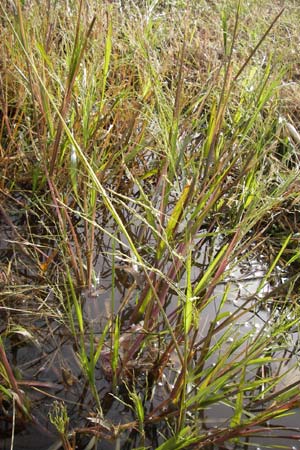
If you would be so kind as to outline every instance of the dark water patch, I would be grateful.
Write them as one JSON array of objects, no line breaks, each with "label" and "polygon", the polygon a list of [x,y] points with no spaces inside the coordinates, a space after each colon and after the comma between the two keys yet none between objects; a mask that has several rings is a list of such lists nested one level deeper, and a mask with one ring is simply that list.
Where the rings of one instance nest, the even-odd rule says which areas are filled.
[{"label": "dark water patch", "polygon": [[[2,301],[1,309],[0,328],[7,354],[20,388],[29,400],[33,421],[29,423],[16,418],[14,437],[14,450],[28,448],[46,450],[51,446],[58,448],[58,434],[48,417],[56,401],[64,402],[69,419],[69,430],[75,434],[76,448],[84,450],[91,442],[95,449],[129,449],[143,445],[155,448],[172,435],[178,411],[176,404],[170,411],[169,399],[180,372],[180,363],[177,353],[173,350],[158,382],[154,383],[151,373],[172,341],[162,319],[152,333],[144,330],[142,320],[131,323],[131,316],[145,283],[142,271],[128,248],[126,239],[118,232],[118,240],[113,250],[112,235],[117,232],[112,222],[105,221],[109,234],[97,232],[95,238],[97,250],[94,257],[92,287],[76,290],[83,311],[84,337],[78,332],[72,335],[70,321],[71,316],[77,330],[77,318],[73,307],[68,310],[66,296],[70,294],[57,275],[57,292],[43,283],[39,270],[26,255],[11,248],[9,242],[9,230],[5,230],[8,238],[1,248],[4,263],[7,268],[12,258],[14,280],[7,280],[0,297]],[[219,349],[219,354],[225,353],[236,339],[249,335],[239,350],[241,354],[262,332],[267,335],[276,315],[285,314],[284,306],[272,305],[272,286],[268,283],[259,293],[262,302],[257,302],[256,292],[267,270],[262,262],[254,259],[244,264],[237,264],[235,270],[214,288],[212,301],[202,309],[198,317],[199,331],[194,347],[195,351],[191,369],[199,362],[204,340],[214,322],[214,333],[210,344],[215,346],[227,330],[228,336]],[[108,330],[95,370],[95,386],[101,402],[103,418],[100,413],[80,360],[82,345],[89,357],[98,344],[108,320],[114,320],[119,311],[121,320],[118,362],[122,375],[117,386],[112,390],[113,378],[111,366],[113,336],[112,329]],[[288,440],[289,432],[286,428],[274,429],[275,423],[293,428],[294,436],[300,436],[298,426],[299,410],[293,415],[265,425],[264,434],[244,439],[244,444],[215,445],[211,448],[242,450],[256,448],[266,449],[271,445],[285,445],[291,449],[296,440]],[[286,359],[296,369],[284,377],[288,385],[300,379],[296,364],[298,348],[297,326],[282,335],[282,339],[292,339],[284,345],[276,339],[270,352],[275,361],[263,367],[273,377],[281,374],[288,368],[277,359]],[[232,398],[226,399],[204,409],[202,417],[197,413],[186,418],[191,427],[197,423],[200,431],[213,434],[216,430],[230,429],[230,421],[233,413]],[[186,278],[182,269],[174,278],[167,281],[169,285],[164,307],[172,328],[176,329],[186,287]],[[209,238],[195,249],[196,262],[192,272],[192,283],[197,284],[207,269],[213,252],[218,251],[222,243],[221,238],[216,245]],[[143,258],[151,267],[156,248],[135,224],[131,224],[131,234],[140,245]],[[6,401],[2,412],[1,431],[5,437],[4,450],[10,449],[13,421],[12,403]],[[129,393],[134,389],[141,398],[146,418],[144,439],[137,431],[137,423]],[[171,419],[152,424],[148,415],[158,409],[157,414],[171,413]],[[173,260],[164,261],[160,275],[164,287],[164,278],[171,271]],[[141,337],[143,345],[126,360],[126,353]],[[258,367],[246,373],[246,380],[256,380],[260,375]],[[221,318],[216,320],[220,303],[225,290],[229,285],[229,294],[219,314]],[[216,364],[217,353],[206,359],[204,370]],[[236,315],[232,328],[222,328],[223,320]],[[254,405],[245,395],[247,414],[254,414]],[[128,424],[119,437],[114,437],[115,430]],[[93,441],[93,429],[101,434]],[[233,353],[227,360],[233,362],[237,355]],[[112,284],[112,269],[114,252],[114,279]],[[251,394],[262,395],[258,390]],[[85,241],[83,236],[81,242],[84,248]],[[79,236],[83,233],[79,225]],[[290,349],[292,355],[284,353]],[[285,433],[284,441],[279,437]]]}]

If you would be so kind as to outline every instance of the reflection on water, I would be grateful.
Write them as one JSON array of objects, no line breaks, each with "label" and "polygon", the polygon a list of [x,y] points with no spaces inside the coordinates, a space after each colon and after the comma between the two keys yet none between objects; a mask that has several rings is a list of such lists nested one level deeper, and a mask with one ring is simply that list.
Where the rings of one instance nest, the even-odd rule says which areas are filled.
[{"label": "reflection on water", "polygon": [[[20,318],[16,312],[13,320],[32,330],[32,338],[10,328],[6,318],[0,316],[0,328],[12,367],[18,372],[21,387],[30,399],[34,421],[30,426],[18,423],[14,432],[14,450],[32,449],[47,450],[58,449],[58,436],[48,417],[54,400],[64,400],[70,419],[69,429],[89,427],[95,410],[95,403],[81,366],[79,354],[80,345],[68,329],[57,319],[49,316],[46,320],[20,313]],[[199,333],[194,346],[200,348],[213,321],[215,330],[210,345],[215,345],[226,332],[226,338],[219,352],[226,352],[233,342],[243,336],[248,337],[238,350],[241,354],[246,351],[248,339],[254,340],[263,333],[267,336],[281,311],[270,302],[264,302],[263,307],[257,308],[256,296],[265,297],[272,290],[268,284],[259,290],[265,271],[263,265],[255,260],[245,267],[240,265],[214,289],[212,301],[199,314]],[[114,289],[112,288],[111,269],[111,243],[107,235],[97,256],[92,289],[81,292],[86,333],[85,344],[88,353],[91,343],[90,339],[99,340],[106,323],[122,307],[122,313],[126,324],[126,314],[135,302],[141,288],[137,270],[129,265],[124,248],[120,248],[115,261]],[[256,448],[263,450],[276,445],[283,445],[287,448],[300,450],[299,439],[300,411],[296,410],[291,414],[268,424],[270,431],[264,430],[262,435],[258,432],[255,437],[245,437],[243,444],[228,444],[216,449],[246,450]],[[274,361],[262,368],[268,376],[283,376],[276,389],[281,389],[288,384],[300,382],[300,374],[297,366],[298,340],[298,332],[296,328],[283,337],[290,343],[273,351]],[[130,422],[135,419],[129,407],[110,396],[111,384],[100,357],[95,369],[96,388],[101,399],[103,412],[106,420],[114,424]],[[224,401],[207,408],[202,416],[202,427],[208,431],[230,426],[233,409],[229,402]],[[171,386],[176,382],[178,363],[175,354],[171,359],[173,367],[168,369],[152,399],[145,401],[145,410],[155,408],[169,396]],[[13,410],[8,406],[2,405],[0,421],[0,432],[2,437],[1,450],[10,450],[11,444]],[[118,445],[120,449],[129,450],[139,445],[135,430],[123,434],[118,443],[105,441],[95,442],[93,448],[112,450]],[[167,430],[153,425],[147,428],[146,444],[155,449],[162,442],[159,431],[166,435]],[[166,304],[166,313],[171,314],[178,305],[178,293],[175,289],[185,291],[185,277],[175,287]],[[145,390],[147,354],[140,359],[141,368],[135,380],[141,391]],[[78,449],[85,449],[92,437],[78,433],[76,444]],[[199,258],[199,266],[194,268],[193,277],[196,281],[201,275],[202,266],[205,262],[205,256]],[[250,380],[258,376],[258,368],[254,367],[245,374]],[[207,366],[215,364],[218,354],[214,353],[206,362]],[[126,399],[126,389],[120,385],[117,394]],[[227,318],[234,316],[233,325],[223,326]],[[280,439],[280,435],[294,434],[296,439]],[[127,343],[128,324],[120,341]],[[228,293],[220,311],[220,303],[228,287]],[[279,426],[288,426],[289,430]],[[222,319],[216,320],[218,314]]]},{"label": "reflection on water", "polygon": [[[226,341],[228,348],[243,335],[248,335],[250,340],[254,340],[263,332],[266,337],[270,336],[272,326],[280,314],[285,314],[285,311],[280,311],[279,307],[273,308],[271,302],[258,307],[254,296],[259,295],[262,299],[272,288],[267,284],[259,290],[265,271],[260,263],[253,261],[247,274],[238,267],[233,271],[228,279],[217,286],[214,292],[214,301],[208,305],[201,314],[199,325],[199,335],[200,339],[205,337],[208,331],[211,320],[219,313],[219,306],[227,284],[230,283],[230,289],[223,307],[222,312],[227,312],[231,316],[238,315],[238,319],[234,321],[230,335]],[[294,450],[300,450],[300,410],[297,409],[265,424],[270,428],[257,433],[252,437],[248,436],[238,444],[232,445],[228,444],[221,448],[233,450],[246,450],[250,449],[265,450],[272,448],[284,448]],[[300,387],[299,348],[298,328],[294,327],[284,338],[288,343],[283,350],[276,351],[278,343],[274,342],[275,350],[271,352],[274,358],[272,363],[267,363],[262,369],[266,372],[260,376],[282,377],[276,387],[277,391],[291,385]],[[233,407],[228,403],[223,402],[206,409],[204,416],[205,428],[210,429],[230,427],[230,419],[233,413]],[[216,343],[227,330],[216,333],[212,344]],[[217,358],[214,354],[206,364],[212,366]],[[244,355],[247,350],[247,341],[239,349]],[[249,371],[246,376],[251,380],[255,374]],[[226,344],[220,349],[220,353],[226,351]],[[295,439],[290,439],[292,434]]]}]

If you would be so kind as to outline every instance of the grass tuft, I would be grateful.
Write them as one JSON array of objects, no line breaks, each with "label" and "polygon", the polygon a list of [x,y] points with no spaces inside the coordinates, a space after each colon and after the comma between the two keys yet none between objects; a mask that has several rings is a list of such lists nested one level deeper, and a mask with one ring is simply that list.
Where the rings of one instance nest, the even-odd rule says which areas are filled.
[{"label": "grass tuft", "polygon": [[53,436],[44,448],[55,443],[56,432],[64,449],[108,447],[117,449],[244,448],[287,445],[300,438],[298,427],[285,426],[285,420],[299,408],[299,243],[299,69],[295,59],[299,41],[298,19],[299,9],[295,2],[247,1],[102,1],[27,1],[1,3],[0,124],[0,289],[0,399],[6,423],[4,449],[21,446],[19,427],[53,425]]}]

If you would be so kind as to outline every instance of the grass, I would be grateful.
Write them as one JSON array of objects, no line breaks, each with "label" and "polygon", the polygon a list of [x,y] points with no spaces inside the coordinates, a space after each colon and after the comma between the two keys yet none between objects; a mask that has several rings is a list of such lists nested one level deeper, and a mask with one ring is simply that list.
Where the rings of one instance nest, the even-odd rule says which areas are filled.
[{"label": "grass", "polygon": [[[109,440],[114,449],[249,448],[267,435],[272,446],[300,439],[300,432],[280,423],[299,407],[298,345],[299,303],[298,295],[299,241],[298,225],[299,217],[299,69],[295,61],[299,40],[298,22],[299,7],[291,0],[282,8],[280,2],[228,2],[144,1],[138,2],[14,2],[1,4],[1,57],[0,158],[1,228],[4,238],[0,248],[1,292],[0,391],[7,447],[18,449],[19,428],[45,427],[53,433],[45,448],[57,437],[63,449],[103,447]],[[25,349],[25,363],[19,355]]]}]

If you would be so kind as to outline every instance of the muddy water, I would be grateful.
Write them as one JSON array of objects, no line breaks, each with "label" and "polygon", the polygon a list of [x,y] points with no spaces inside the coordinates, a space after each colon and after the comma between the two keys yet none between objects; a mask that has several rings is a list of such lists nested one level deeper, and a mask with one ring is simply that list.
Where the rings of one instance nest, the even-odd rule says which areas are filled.
[{"label": "muddy water", "polygon": [[[229,346],[243,335],[249,334],[249,340],[255,340],[260,333],[268,334],[270,328],[278,315],[285,313],[272,309],[272,303],[267,303],[263,308],[258,309],[251,305],[251,299],[256,293],[266,270],[260,263],[253,261],[246,274],[240,267],[233,271],[225,283],[218,286],[215,291],[216,300],[204,310],[200,319],[199,329],[203,330],[199,336],[205,337],[209,324],[207,317],[215,317],[224,291],[225,285],[229,282],[231,287],[222,311],[231,314],[242,314],[239,320],[235,321],[231,336],[228,337],[226,344],[222,347],[221,352],[226,351],[226,345]],[[300,450],[300,409],[293,411],[279,419],[273,420],[267,424],[270,428],[269,432],[265,430],[256,436],[245,439],[244,444],[226,445],[226,449],[242,450],[249,449],[266,450],[270,448],[284,448],[294,450]],[[291,352],[279,350],[274,356],[274,362],[266,367],[269,376],[283,376],[276,389],[280,390],[287,386],[292,384],[300,386],[300,368],[299,363],[300,349],[298,331],[296,327],[285,337],[289,343]],[[232,408],[227,404],[222,403],[207,409],[204,415],[204,423],[207,429],[213,428],[228,427],[230,423],[229,419],[232,415]],[[267,285],[260,292],[261,297],[271,291],[271,287]],[[214,355],[207,364],[214,364],[215,359]],[[220,332],[215,338],[216,342],[224,332]],[[289,435],[294,435],[294,439],[282,438]],[[248,375],[252,377],[253,373]]]},{"label": "muddy water", "polygon": [[[89,418],[95,411],[95,403],[92,397],[79,361],[78,348],[70,332],[56,316],[41,317],[26,313],[26,308],[22,303],[7,314],[0,314],[0,329],[11,364],[20,380],[20,386],[30,399],[34,423],[29,425],[18,421],[15,430],[12,426],[14,412],[10,405],[2,404],[0,414],[0,450],[11,450],[12,443],[11,436],[14,435],[13,450],[59,450],[59,436],[49,420],[48,415],[55,400],[63,400],[67,406],[70,421],[69,430],[90,426]],[[268,304],[261,310],[252,309],[250,298],[255,294],[265,272],[264,266],[256,261],[252,261],[247,273],[241,266],[227,279],[214,290],[215,298],[199,316],[199,343],[206,334],[211,321],[216,315],[226,285],[230,284],[230,291],[221,311],[230,314],[243,313],[235,323],[231,335],[220,351],[231,345],[233,339],[245,334],[249,334],[249,339],[254,339],[262,331],[267,333],[269,324],[280,311],[274,312]],[[95,339],[100,337],[108,317],[112,314],[111,262],[106,254],[110,242],[105,242],[106,251],[98,255],[93,290],[81,292],[85,318],[85,328],[89,329]],[[300,450],[300,411],[295,411],[293,415],[287,416],[270,423],[270,427],[279,427],[278,431],[271,430],[269,435],[250,438],[242,445],[228,444],[224,449],[246,450],[254,448],[266,449],[271,446],[284,444],[289,449]],[[96,367],[96,386],[102,401],[102,407],[106,420],[115,424],[129,422],[135,419],[127,406],[110,397],[111,383],[105,377],[100,361]],[[116,271],[114,298],[114,313],[127,296],[131,304],[139,290],[135,275],[125,261],[121,259],[115,261]],[[76,445],[79,450],[87,449],[93,445],[94,449],[111,450],[116,449],[129,450],[140,445],[133,433],[124,434],[119,441],[111,442],[103,440],[98,443],[91,440],[91,436],[77,433]],[[208,429],[227,427],[233,410],[226,404],[220,403],[205,411],[202,424]],[[155,449],[162,441],[159,435],[159,431],[166,435],[167,430],[149,429],[145,445]],[[300,373],[296,367],[282,379],[281,385],[300,382]],[[164,386],[160,386],[156,392],[152,407],[158,405],[168,394]],[[284,425],[293,429],[296,440],[280,439],[274,435],[282,436],[286,431],[279,429]],[[288,369],[283,363],[275,362],[268,368],[274,376]],[[298,334],[296,330],[289,335],[291,349],[298,344]],[[9,326],[10,321],[33,331],[29,337],[23,331]],[[175,296],[166,310],[171,311],[176,304]],[[294,357],[289,360],[291,367],[297,362]],[[216,340],[225,332],[221,330],[214,338]],[[208,364],[214,364],[215,359],[213,355]],[[87,336],[86,348],[91,345]],[[6,251],[6,246],[2,245],[0,250]],[[279,352],[277,356],[288,357]],[[198,276],[197,270],[194,277]],[[267,286],[265,291],[271,288]]]},{"label": "muddy water", "polygon": [[[239,267],[232,271],[230,277],[216,287],[214,294],[215,300],[202,311],[199,318],[199,341],[206,336],[212,318],[216,317],[222,297],[226,286],[230,285],[229,293],[222,309],[219,313],[237,314],[241,317],[235,321],[230,336],[220,351],[223,352],[232,344],[233,340],[247,334],[250,340],[255,340],[258,335],[263,332],[267,334],[276,318],[282,311],[272,309],[272,303],[266,303],[263,308],[257,309],[257,302],[251,301],[257,292],[265,273],[265,267],[259,261],[253,261],[246,267]],[[254,448],[263,450],[273,446],[283,445],[286,449],[300,450],[300,410],[295,410],[286,417],[272,421],[268,425],[270,429],[269,433],[265,432],[260,436],[246,438],[243,445],[226,445],[227,449],[244,450]],[[285,337],[289,342],[293,355],[293,357],[281,350],[276,353],[276,361],[267,367],[270,376],[279,376],[285,374],[277,388],[281,389],[285,386],[299,383],[300,389],[300,370],[298,370],[295,347],[299,347],[298,338],[298,330],[293,330]],[[211,429],[229,426],[229,419],[232,415],[232,408],[224,404],[219,404],[205,410],[203,424],[207,429]],[[99,310],[99,303],[93,298],[86,296],[87,306],[92,309],[86,311],[91,318],[99,316],[99,321],[103,311]],[[110,299],[111,293],[108,285],[104,291],[98,293],[102,305],[106,305],[105,309],[107,314],[110,315]],[[273,290],[269,284],[259,291],[261,298]],[[167,309],[171,311],[177,306],[175,297],[170,303]],[[296,439],[281,439],[286,435],[291,434],[291,429]],[[219,340],[224,331],[220,331],[214,338],[215,342]],[[217,357],[213,355],[207,364],[214,364]],[[196,269],[194,276],[195,279],[199,274]],[[124,297],[122,293],[116,304]],[[249,373],[249,377],[253,378],[253,373]],[[290,429],[285,431],[282,427],[287,427]],[[247,340],[244,345],[246,352]],[[114,449],[114,445],[108,448]],[[242,346],[239,351],[243,350]]]}]

